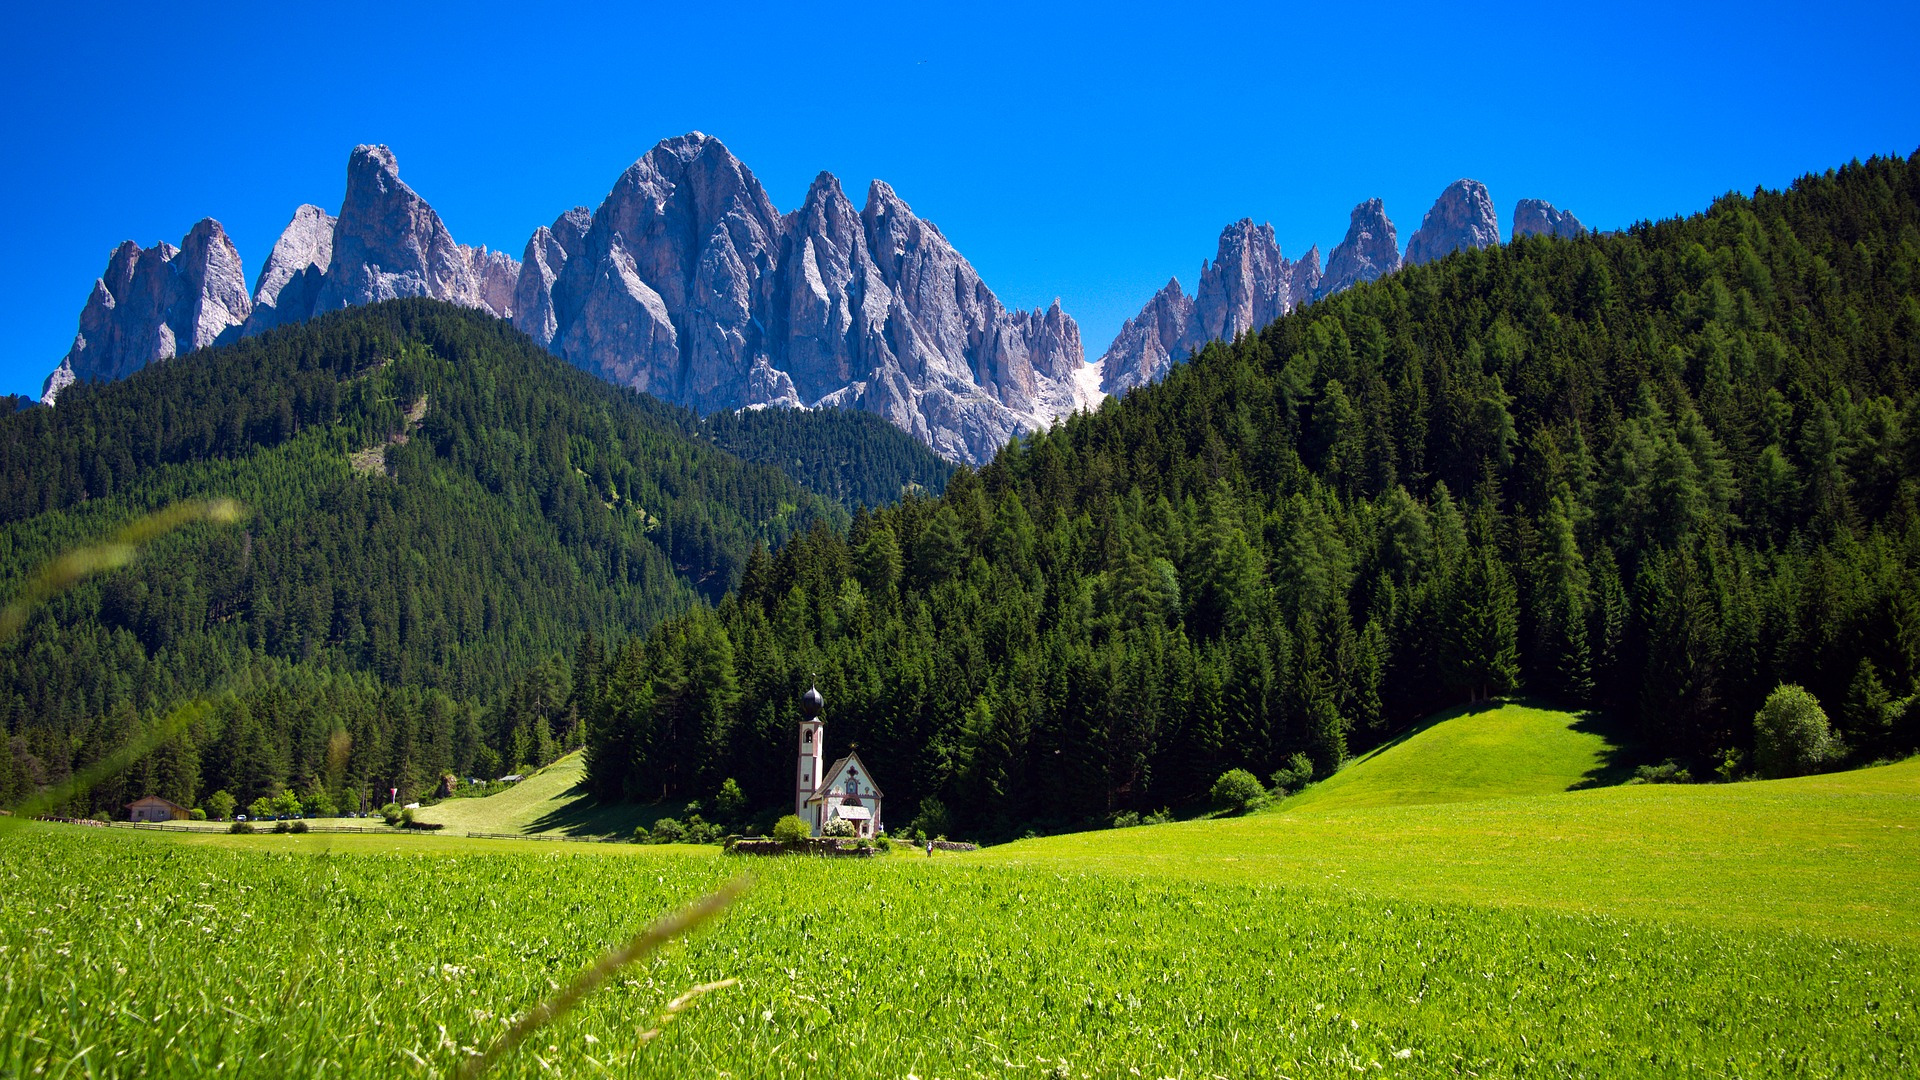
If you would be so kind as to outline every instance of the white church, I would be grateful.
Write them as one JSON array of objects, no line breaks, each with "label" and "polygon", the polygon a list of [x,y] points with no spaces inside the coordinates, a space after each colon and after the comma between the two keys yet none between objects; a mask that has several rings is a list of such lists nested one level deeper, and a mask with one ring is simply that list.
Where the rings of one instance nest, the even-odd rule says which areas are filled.
[{"label": "white church", "polygon": [[817,688],[810,688],[802,698],[795,812],[816,837],[822,834],[823,826],[837,819],[851,823],[856,836],[870,838],[882,831],[881,805],[882,793],[855,752],[826,764],[823,712],[824,700]]}]

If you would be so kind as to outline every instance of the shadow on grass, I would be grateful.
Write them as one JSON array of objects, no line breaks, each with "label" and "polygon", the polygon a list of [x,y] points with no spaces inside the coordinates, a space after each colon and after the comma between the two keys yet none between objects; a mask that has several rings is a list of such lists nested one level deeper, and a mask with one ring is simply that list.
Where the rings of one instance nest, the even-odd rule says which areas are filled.
[{"label": "shadow on grass", "polygon": [[1578,713],[1578,720],[1570,727],[1573,731],[1597,736],[1603,740],[1602,760],[1567,790],[1583,790],[1620,785],[1632,777],[1635,765],[1642,756],[1641,748],[1629,735],[1625,724],[1594,710]]},{"label": "shadow on grass", "polygon": [[530,834],[555,833],[572,837],[609,837],[624,838],[631,836],[636,826],[644,825],[650,828],[663,817],[685,818],[684,803],[657,804],[604,803],[595,800],[581,783],[565,791],[567,801],[526,825],[524,831]]}]

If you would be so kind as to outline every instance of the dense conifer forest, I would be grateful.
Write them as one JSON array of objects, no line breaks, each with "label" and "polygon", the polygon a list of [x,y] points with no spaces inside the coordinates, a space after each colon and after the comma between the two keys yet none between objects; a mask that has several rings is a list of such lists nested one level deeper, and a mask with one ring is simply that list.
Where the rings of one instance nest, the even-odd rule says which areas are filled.
[{"label": "dense conifer forest", "polygon": [[777,408],[715,413],[699,422],[698,432],[729,453],[748,461],[776,466],[805,487],[850,509],[888,505],[908,493],[940,495],[956,467],[877,414],[845,409],[811,411]]},{"label": "dense conifer forest", "polygon": [[218,708],[130,775],[96,790],[93,804],[116,812],[124,798],[153,791],[188,805],[220,788],[245,801],[287,787],[334,802],[371,788],[422,791],[446,771],[494,776],[517,765],[540,764],[583,737],[568,675],[583,633],[629,635],[726,593],[752,550],[810,526],[844,530],[848,510],[771,466],[746,463],[714,444],[769,459],[781,435],[812,454],[805,480],[855,503],[882,498],[881,484],[939,489],[949,469],[900,431],[838,414],[704,424],[690,412],[608,384],[552,358],[499,320],[432,301],[398,301],[349,311],[154,366],[118,384],[68,387],[57,405],[0,417],[0,598],[56,553],[99,539],[136,515],[186,498],[232,496],[249,515],[238,527],[197,526],[162,540],[130,567],[92,579],[40,609],[15,640],[0,645],[0,718],[9,737],[0,759],[0,806],[113,751],[176,701],[212,693]]},{"label": "dense conifer forest", "polygon": [[1604,711],[1637,732],[1643,754],[1736,775],[1752,749],[1754,715],[1777,684],[1801,683],[1825,706],[1854,762],[1901,753],[1920,743],[1908,697],[1920,669],[1920,158],[1859,162],[1777,192],[1726,195],[1703,214],[1578,240],[1534,239],[1454,255],[1324,300],[1234,343],[1210,345],[1158,384],[1008,447],[988,466],[955,474],[943,494],[857,515],[849,531],[824,522],[747,561],[737,592],[635,639],[582,653],[575,698],[589,722],[590,782],[606,798],[704,796],[732,776],[763,806],[789,797],[797,696],[815,677],[827,698],[830,748],[857,747],[889,797],[889,819],[904,826],[918,806],[976,832],[1010,834],[1029,824],[1070,824],[1200,799],[1223,769],[1246,766],[1264,778],[1304,753],[1319,776],[1439,707],[1518,693]]}]

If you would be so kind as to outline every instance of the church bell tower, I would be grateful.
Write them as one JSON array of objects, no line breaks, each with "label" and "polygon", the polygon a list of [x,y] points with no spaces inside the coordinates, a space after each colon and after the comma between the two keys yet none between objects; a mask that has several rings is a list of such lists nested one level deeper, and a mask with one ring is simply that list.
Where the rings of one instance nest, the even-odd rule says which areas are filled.
[{"label": "church bell tower", "polygon": [[795,813],[817,834],[820,823],[815,817],[816,811],[808,806],[808,801],[823,780],[822,774],[825,766],[824,745],[823,697],[815,687],[811,687],[801,698],[802,719],[799,728],[799,747],[796,777],[796,792]]}]

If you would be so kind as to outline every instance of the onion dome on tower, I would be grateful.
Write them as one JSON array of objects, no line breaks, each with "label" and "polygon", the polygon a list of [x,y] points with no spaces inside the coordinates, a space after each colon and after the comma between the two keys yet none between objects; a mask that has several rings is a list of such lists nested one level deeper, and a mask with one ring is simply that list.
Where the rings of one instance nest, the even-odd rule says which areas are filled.
[{"label": "onion dome on tower", "polygon": [[823,697],[816,687],[811,687],[801,698],[801,711],[808,720],[816,719],[822,714],[824,707],[824,701]]}]

